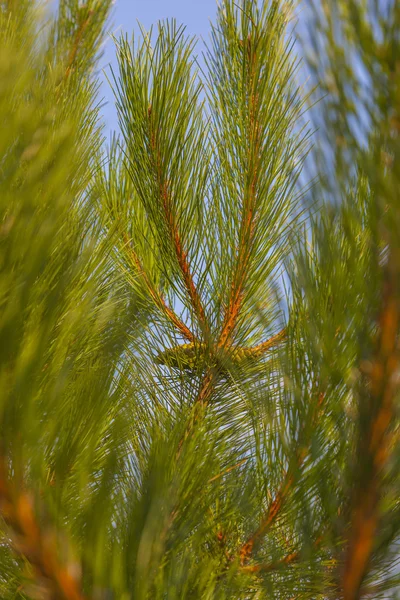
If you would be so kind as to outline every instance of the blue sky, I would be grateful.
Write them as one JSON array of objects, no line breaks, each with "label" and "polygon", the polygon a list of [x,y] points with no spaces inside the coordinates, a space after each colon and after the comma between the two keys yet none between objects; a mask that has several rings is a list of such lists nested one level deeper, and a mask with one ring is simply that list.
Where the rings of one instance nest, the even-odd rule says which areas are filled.
[{"label": "blue sky", "polygon": [[[210,19],[214,20],[216,9],[216,0],[116,0],[111,22],[111,31],[117,36],[122,32],[131,34],[133,30],[138,31],[138,20],[147,29],[161,19],[174,17],[180,23],[185,24],[187,33],[200,37],[198,48],[200,52],[202,40],[208,41],[210,28]],[[107,103],[102,110],[107,134],[118,128],[116,113],[113,103],[113,95],[108,84],[102,76],[103,82],[101,93]],[[100,65],[108,74],[110,64],[116,67],[114,43],[108,38],[105,45],[104,54]]]}]

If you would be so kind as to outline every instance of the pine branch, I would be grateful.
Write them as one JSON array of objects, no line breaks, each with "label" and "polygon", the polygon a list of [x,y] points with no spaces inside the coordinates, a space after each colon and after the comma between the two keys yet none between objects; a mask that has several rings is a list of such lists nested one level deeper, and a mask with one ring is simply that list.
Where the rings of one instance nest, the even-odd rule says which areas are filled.
[{"label": "pine branch", "polygon": [[380,327],[375,356],[368,367],[368,382],[363,389],[360,398],[361,410],[368,420],[367,429],[360,432],[361,437],[356,472],[361,472],[362,476],[354,493],[350,531],[348,537],[349,543],[345,560],[342,583],[344,600],[355,600],[359,598],[363,580],[368,570],[376,533],[380,518],[380,499],[385,467],[393,449],[390,426],[394,416],[394,399],[398,389],[397,375],[400,359],[398,345],[398,336],[400,321],[400,297],[398,291],[398,283],[399,273],[395,258],[390,254],[384,282],[383,303],[379,321]]},{"label": "pine branch", "polygon": [[271,503],[260,525],[257,529],[247,540],[241,547],[239,552],[240,560],[243,566],[252,554],[254,546],[263,538],[275,521],[279,514],[289,491],[293,483],[293,476],[288,470],[281,485],[274,499]]},{"label": "pine branch", "polygon": [[176,257],[187,293],[190,299],[194,313],[197,317],[199,324],[204,335],[208,337],[209,333],[209,326],[207,322],[203,305],[195,284],[188,260],[187,253],[184,248],[177,224],[172,203],[171,182],[163,177],[162,157],[159,139],[159,133],[154,124],[154,111],[151,104],[148,109],[148,120],[151,154],[152,161],[155,170],[160,200],[163,211],[166,227],[175,252]]},{"label": "pine branch", "polygon": [[249,329],[255,300],[265,303],[271,276],[277,269],[288,248],[288,236],[283,237],[289,223],[295,220],[296,200],[293,196],[293,184],[306,139],[301,135],[293,135],[293,128],[301,109],[301,101],[293,81],[296,62],[290,59],[290,44],[284,42],[288,20],[286,7],[266,3],[260,6],[248,0],[238,3],[224,0],[218,12],[218,28],[213,29],[213,52],[208,55],[208,64],[210,71],[209,92],[214,136],[219,168],[218,179],[220,189],[216,213],[220,215],[221,257],[217,265],[225,279],[222,321],[217,346],[230,347],[242,328]]},{"label": "pine branch", "polygon": [[58,10],[57,20],[54,24],[54,38],[49,59],[53,62],[56,55],[59,59],[62,66],[62,76],[57,88],[58,92],[63,82],[71,79],[72,74],[77,75],[80,83],[99,57],[98,49],[104,34],[104,29],[112,4],[112,0],[86,0],[82,3],[75,0],[60,0]]},{"label": "pine branch", "polygon": [[247,84],[250,96],[249,123],[247,135],[249,139],[248,158],[249,171],[248,176],[249,182],[243,201],[242,217],[239,235],[239,247],[236,254],[235,269],[231,285],[231,290],[218,344],[220,346],[230,345],[232,335],[239,317],[244,295],[244,290],[248,275],[249,263],[253,248],[254,235],[257,218],[256,206],[257,202],[257,189],[261,143],[260,126],[257,116],[260,108],[259,103],[259,95],[255,91],[257,80],[254,75],[257,63],[256,41],[251,40],[250,33],[247,43],[250,66],[249,76]]},{"label": "pine branch", "polygon": [[[278,517],[286,500],[288,494],[294,482],[293,467],[292,465],[286,472],[280,487],[274,499],[269,506],[267,511],[259,526],[241,547],[239,553],[240,559],[242,566],[251,557],[254,547],[267,533]],[[295,453],[294,464],[296,469],[300,468],[308,453],[310,440],[305,441],[300,438],[297,449]],[[309,409],[314,412],[311,415],[311,430],[316,422],[320,413],[325,396],[324,392],[319,392],[316,404]],[[304,437],[305,432],[303,427],[302,433]]]},{"label": "pine branch", "polygon": [[[119,81],[113,73],[116,86],[117,103],[121,127],[126,147],[126,166],[135,194],[146,216],[146,224],[151,230],[151,235],[158,247],[158,254],[162,259],[161,269],[165,277],[179,294],[184,305],[198,325],[203,337],[209,339],[210,333],[200,283],[196,281],[196,264],[203,261],[201,243],[204,233],[201,229],[205,213],[205,199],[209,185],[209,164],[211,159],[208,141],[208,126],[204,117],[203,103],[198,102],[203,86],[195,75],[192,54],[194,41],[183,36],[183,29],[173,22],[159,25],[157,40],[152,44],[152,32],[145,33],[137,49],[132,39],[132,48],[125,38],[119,44]],[[139,225],[138,233],[144,237],[143,225]]]},{"label": "pine branch", "polygon": [[[240,569],[242,572],[255,573],[264,573],[272,571],[278,570],[286,565],[291,564],[298,561],[301,555],[301,550],[293,550],[278,560],[267,563],[262,563],[251,565],[241,565]],[[314,549],[317,549],[321,544],[322,540],[322,536],[318,536],[313,544]]]},{"label": "pine branch", "polygon": [[130,245],[130,241],[126,233],[123,236],[125,247],[129,251],[129,255],[135,270],[140,276],[142,278],[151,297],[155,303],[162,311],[170,321],[180,332],[183,336],[191,342],[194,343],[196,339],[194,335],[191,331],[179,318],[173,310],[166,303],[164,298],[155,287],[144,269],[138,256],[134,250]]},{"label": "pine branch", "polygon": [[9,529],[12,546],[18,555],[28,560],[33,569],[37,585],[49,600],[57,600],[61,598],[68,600],[84,600],[80,585],[80,577],[77,573],[77,567],[76,562],[60,562],[56,541],[57,537],[56,532],[49,529],[43,529],[37,521],[35,514],[31,497],[27,491],[22,491],[13,485],[7,474],[6,461],[5,457],[0,457],[0,513]]},{"label": "pine branch", "polygon": [[92,18],[94,15],[94,10],[89,9],[86,17],[80,24],[76,32],[74,41],[71,48],[67,63],[67,67],[65,73],[65,79],[69,76],[74,66],[81,42],[85,34],[85,32],[88,28]]}]

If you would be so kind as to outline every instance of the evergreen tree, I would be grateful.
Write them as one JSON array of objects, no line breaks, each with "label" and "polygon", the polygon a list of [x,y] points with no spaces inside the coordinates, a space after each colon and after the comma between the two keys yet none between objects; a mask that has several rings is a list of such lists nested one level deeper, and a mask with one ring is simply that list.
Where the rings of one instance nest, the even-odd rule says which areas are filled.
[{"label": "evergreen tree", "polygon": [[119,70],[111,74],[121,133],[106,150],[102,137],[96,68],[112,0],[61,0],[54,17],[31,0],[0,0],[0,526],[0,597],[78,600],[168,598],[347,600],[398,597],[400,510],[399,386],[400,254],[400,7],[394,2],[307,0],[300,29],[309,74],[324,98],[306,111],[315,98],[300,86],[293,28],[295,11],[291,0],[222,0],[202,71],[197,64],[194,41],[173,21],[132,39],[122,36],[116,42]]}]

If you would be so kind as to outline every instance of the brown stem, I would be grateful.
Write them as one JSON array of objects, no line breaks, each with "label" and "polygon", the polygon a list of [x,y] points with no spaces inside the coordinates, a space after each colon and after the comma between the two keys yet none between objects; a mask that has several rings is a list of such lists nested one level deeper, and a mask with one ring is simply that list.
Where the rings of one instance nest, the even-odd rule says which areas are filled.
[{"label": "brown stem", "polygon": [[236,270],[233,278],[230,295],[222,327],[218,344],[220,347],[229,346],[231,343],[232,334],[236,325],[242,306],[244,294],[244,290],[251,252],[252,234],[254,214],[253,206],[255,197],[252,193],[249,204],[242,223],[242,232],[240,236],[239,248],[237,253],[236,264]]},{"label": "brown stem", "polygon": [[127,235],[123,234],[125,246],[129,251],[130,258],[136,270],[142,278],[152,299],[155,303],[164,313],[167,317],[186,339],[193,343],[195,342],[196,338],[189,328],[182,322],[176,314],[166,303],[163,297],[154,286],[143,267],[139,258],[134,250],[130,246],[130,241]]},{"label": "brown stem", "polygon": [[[253,573],[266,572],[275,570],[280,568],[285,565],[290,564],[297,561],[302,553],[298,550],[293,550],[281,559],[267,563],[263,563],[252,565],[247,565],[241,566],[241,571],[246,572]],[[317,548],[320,545],[322,540],[322,536],[318,536],[313,545]]]},{"label": "brown stem", "polygon": [[94,14],[94,10],[89,10],[86,18],[80,25],[76,33],[74,43],[71,49],[68,60],[67,67],[65,73],[65,78],[67,78],[72,70],[78,52],[79,46],[84,34],[88,27],[91,19]]},{"label": "brown stem", "polygon": [[[256,214],[257,187],[259,172],[258,159],[261,141],[260,130],[257,114],[259,105],[258,94],[252,92],[250,101],[249,132],[250,139],[249,144],[248,160],[251,171],[251,182],[245,193],[242,218],[239,235],[239,247],[236,254],[235,270],[231,286],[231,290],[219,340],[218,345],[222,347],[230,345],[232,335],[242,308],[245,284],[247,278],[255,229],[257,221]],[[254,86],[255,55],[254,54],[250,78],[250,87]]]},{"label": "brown stem", "polygon": [[177,259],[182,275],[186,290],[188,294],[195,312],[203,329],[207,329],[205,312],[192,275],[185,250],[184,250],[171,205],[171,194],[168,188],[168,182],[164,182],[162,189],[162,195],[163,207],[167,224],[174,247]]},{"label": "brown stem", "polygon": [[11,543],[14,550],[31,564],[36,581],[41,587],[46,586],[45,597],[51,600],[85,600],[80,588],[80,578],[76,573],[76,567],[75,563],[63,564],[59,561],[57,549],[55,532],[48,530],[43,530],[36,520],[32,499],[26,491],[19,490],[12,482],[7,474],[6,461],[4,457],[0,457],[0,513],[9,530]]},{"label": "brown stem", "polygon": [[159,195],[169,236],[172,243],[179,268],[181,272],[184,285],[194,311],[200,326],[204,334],[209,337],[209,328],[202,302],[196,286],[194,280],[190,267],[187,253],[183,245],[173,208],[172,201],[172,193],[170,187],[170,181],[165,178],[162,168],[162,155],[159,147],[158,132],[154,127],[154,114],[150,104],[147,113],[149,126],[150,140],[150,146],[155,168],[159,191]]},{"label": "brown stem", "polygon": [[294,562],[298,559],[300,555],[300,551],[293,551],[281,559],[277,561],[252,565],[243,565],[240,569],[242,572],[255,573],[272,571],[278,569],[284,565]]},{"label": "brown stem", "polygon": [[255,544],[263,537],[274,522],[278,515],[288,492],[293,482],[293,477],[288,470],[286,474],[281,486],[276,495],[274,500],[271,503],[260,525],[257,529],[247,540],[240,549],[239,553],[241,564],[244,565],[251,555]]},{"label": "brown stem", "polygon": [[249,459],[243,459],[236,464],[228,468],[222,472],[214,476],[210,479],[209,478],[208,483],[211,483],[216,480],[220,478],[224,475],[229,473],[230,472],[243,465]]},{"label": "brown stem", "polygon": [[368,569],[379,520],[379,507],[383,470],[388,460],[391,446],[390,424],[394,415],[393,400],[398,389],[398,384],[396,380],[400,357],[397,343],[400,321],[400,299],[398,291],[398,273],[396,267],[390,272],[394,257],[389,257],[380,318],[380,329],[374,358],[369,369],[369,376],[360,399],[364,406],[360,407],[369,418],[367,430],[361,433],[358,470],[361,474],[359,484],[355,490],[347,551],[342,582],[344,600],[355,600],[359,598],[362,584]]},{"label": "brown stem", "polygon": [[[271,503],[266,513],[259,526],[255,531],[240,548],[239,554],[242,566],[250,559],[254,546],[263,538],[278,516],[289,492],[294,480],[293,472],[290,466],[285,474],[284,478],[274,500]],[[316,424],[325,396],[324,392],[320,392],[317,397],[316,402],[310,407],[311,415],[311,422]],[[296,452],[296,459],[295,463],[297,469],[301,466],[308,452],[308,445],[299,445]]]},{"label": "brown stem", "polygon": [[277,345],[287,337],[286,327],[279,332],[264,342],[256,346],[249,348],[240,348],[239,351],[244,353],[246,357],[251,358],[257,359]]}]

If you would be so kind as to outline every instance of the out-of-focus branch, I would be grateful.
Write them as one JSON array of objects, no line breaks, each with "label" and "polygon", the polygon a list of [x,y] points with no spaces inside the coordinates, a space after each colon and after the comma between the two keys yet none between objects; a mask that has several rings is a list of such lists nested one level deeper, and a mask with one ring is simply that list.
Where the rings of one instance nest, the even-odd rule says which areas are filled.
[{"label": "out-of-focus branch", "polygon": [[218,479],[246,463],[248,459],[243,459],[234,465],[228,468],[209,479],[208,483],[212,483],[214,481]]},{"label": "out-of-focus branch", "polygon": [[[275,561],[272,561],[268,563],[262,563],[251,565],[242,565],[240,569],[242,572],[253,573],[268,572],[273,571],[279,569],[284,566],[296,562],[300,558],[301,552],[298,550],[293,550],[280,559]],[[320,535],[315,541],[313,545],[316,549],[320,546],[322,539]]]},{"label": "out-of-focus branch", "polygon": [[394,415],[393,401],[399,387],[398,380],[398,370],[400,362],[398,339],[400,320],[400,303],[397,262],[392,253],[389,257],[385,275],[382,306],[379,322],[379,332],[374,357],[368,366],[363,387],[360,396],[362,415],[367,421],[367,427],[361,433],[360,445],[358,453],[357,470],[359,482],[354,492],[352,513],[342,583],[344,600],[357,600],[360,596],[360,589],[368,569],[380,516],[379,506],[383,472],[393,446],[390,425]]},{"label": "out-of-focus branch", "polygon": [[70,51],[67,63],[67,67],[65,73],[65,79],[69,76],[73,68],[79,49],[81,42],[86,31],[94,14],[94,10],[89,10],[86,17],[82,22],[78,28],[75,36],[73,44]]},{"label": "out-of-focus branch", "polygon": [[56,542],[57,534],[48,527],[45,529],[41,527],[36,518],[32,499],[27,491],[18,489],[13,483],[8,474],[5,458],[0,456],[0,514],[8,529],[8,537],[15,552],[26,559],[32,567],[35,582],[49,600],[85,600],[80,585],[80,569],[75,562],[64,562],[60,560]]}]

